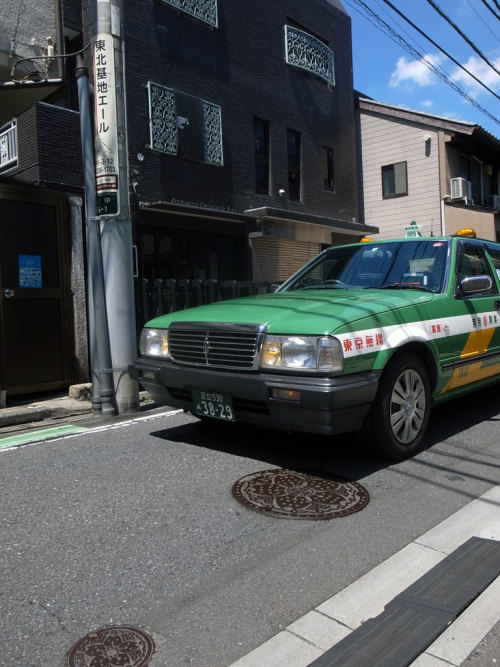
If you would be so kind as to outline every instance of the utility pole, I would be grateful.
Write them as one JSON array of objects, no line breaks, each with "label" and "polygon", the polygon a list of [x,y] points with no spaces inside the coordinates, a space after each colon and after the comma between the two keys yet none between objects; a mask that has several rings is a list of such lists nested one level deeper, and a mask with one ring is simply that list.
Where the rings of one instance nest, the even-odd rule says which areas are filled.
[{"label": "utility pole", "polygon": [[111,366],[103,372],[112,374],[118,414],[139,410],[138,382],[129,375],[128,367],[135,359],[137,355],[132,255],[132,236],[129,197],[129,176],[125,92],[122,5],[121,0],[91,0],[91,38],[94,67],[95,138],[96,209],[99,218],[107,321]]},{"label": "utility pole", "polygon": [[78,54],[76,74],[79,98],[81,139],[85,187],[86,241],[87,253],[88,319],[92,381],[92,407],[94,416],[115,414],[114,391],[111,374],[101,372],[111,365],[103,275],[100,236],[100,220],[97,216],[97,205],[95,183],[95,163],[92,124],[89,101],[88,70],[84,67],[82,58]]}]

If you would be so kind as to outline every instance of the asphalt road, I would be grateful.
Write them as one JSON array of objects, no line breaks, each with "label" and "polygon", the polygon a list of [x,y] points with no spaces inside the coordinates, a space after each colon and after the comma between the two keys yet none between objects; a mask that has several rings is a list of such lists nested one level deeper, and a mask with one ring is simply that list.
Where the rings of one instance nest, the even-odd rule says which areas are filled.
[{"label": "asphalt road", "polygon": [[[66,655],[76,641],[93,630],[111,625],[129,625],[146,629],[154,636],[158,649],[153,665],[208,667],[228,666],[372,569],[500,482],[500,444],[498,391],[494,389],[435,409],[425,451],[412,460],[392,465],[371,458],[362,451],[351,436],[333,439],[280,433],[226,424],[204,424],[181,413],[159,415],[154,411],[130,423],[113,423],[72,436],[0,451],[0,528],[0,665],[8,667],[62,667]],[[370,503],[360,512],[328,521],[278,519],[247,510],[231,494],[232,485],[246,474],[277,467],[332,473],[361,483],[370,493]],[[496,635],[493,630],[483,649],[484,665]]]}]

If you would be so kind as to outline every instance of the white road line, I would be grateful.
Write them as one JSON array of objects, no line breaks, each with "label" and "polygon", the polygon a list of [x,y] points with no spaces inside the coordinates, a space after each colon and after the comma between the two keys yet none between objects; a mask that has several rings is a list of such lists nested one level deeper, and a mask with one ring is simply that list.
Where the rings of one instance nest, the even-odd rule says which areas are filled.
[{"label": "white road line", "polygon": [[57,440],[63,440],[75,438],[84,435],[122,428],[137,423],[152,421],[159,418],[170,417],[183,412],[181,408],[163,412],[152,415],[146,415],[119,422],[93,427],[92,425],[83,427],[82,430],[73,433],[48,435],[48,437],[44,437],[44,432],[56,428],[54,426],[38,429],[27,435],[31,436],[27,440],[0,448],[0,452],[4,452],[50,442]]},{"label": "white road line", "polygon": [[[229,667],[283,667],[305,667],[367,620],[382,612],[386,604],[467,540],[475,536],[500,541],[500,486],[496,486],[420,537],[343,590],[234,663]],[[418,667],[441,667],[461,664],[500,617],[500,578],[498,578],[411,666]]]}]

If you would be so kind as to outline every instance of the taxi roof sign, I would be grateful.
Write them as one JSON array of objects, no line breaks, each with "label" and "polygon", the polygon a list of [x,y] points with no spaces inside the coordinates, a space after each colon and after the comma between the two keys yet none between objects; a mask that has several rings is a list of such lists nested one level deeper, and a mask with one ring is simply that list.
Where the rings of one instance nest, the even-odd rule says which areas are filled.
[{"label": "taxi roof sign", "polygon": [[472,238],[476,238],[476,233],[474,229],[472,228],[462,228],[456,232],[456,236],[467,237]]}]

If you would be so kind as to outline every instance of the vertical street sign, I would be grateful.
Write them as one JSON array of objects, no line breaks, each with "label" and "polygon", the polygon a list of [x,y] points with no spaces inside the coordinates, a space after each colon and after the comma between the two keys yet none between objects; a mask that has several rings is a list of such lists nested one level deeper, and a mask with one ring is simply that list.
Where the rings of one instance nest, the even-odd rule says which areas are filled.
[{"label": "vertical street sign", "polygon": [[102,216],[117,216],[120,211],[118,192],[119,180],[118,167],[119,163],[118,150],[118,127],[117,123],[115,65],[113,35],[99,32],[94,43],[95,118],[95,150],[97,205],[97,215]]},{"label": "vertical street sign", "polygon": [[90,0],[91,16],[91,38],[93,53],[94,95],[94,108],[96,225],[101,253],[107,333],[110,357],[110,364],[99,369],[101,377],[111,380],[119,414],[139,410],[139,389],[137,380],[130,374],[130,366],[137,356],[137,350],[132,253],[132,226],[129,198],[129,179],[126,102],[125,97],[126,84],[124,51],[123,0]]}]

